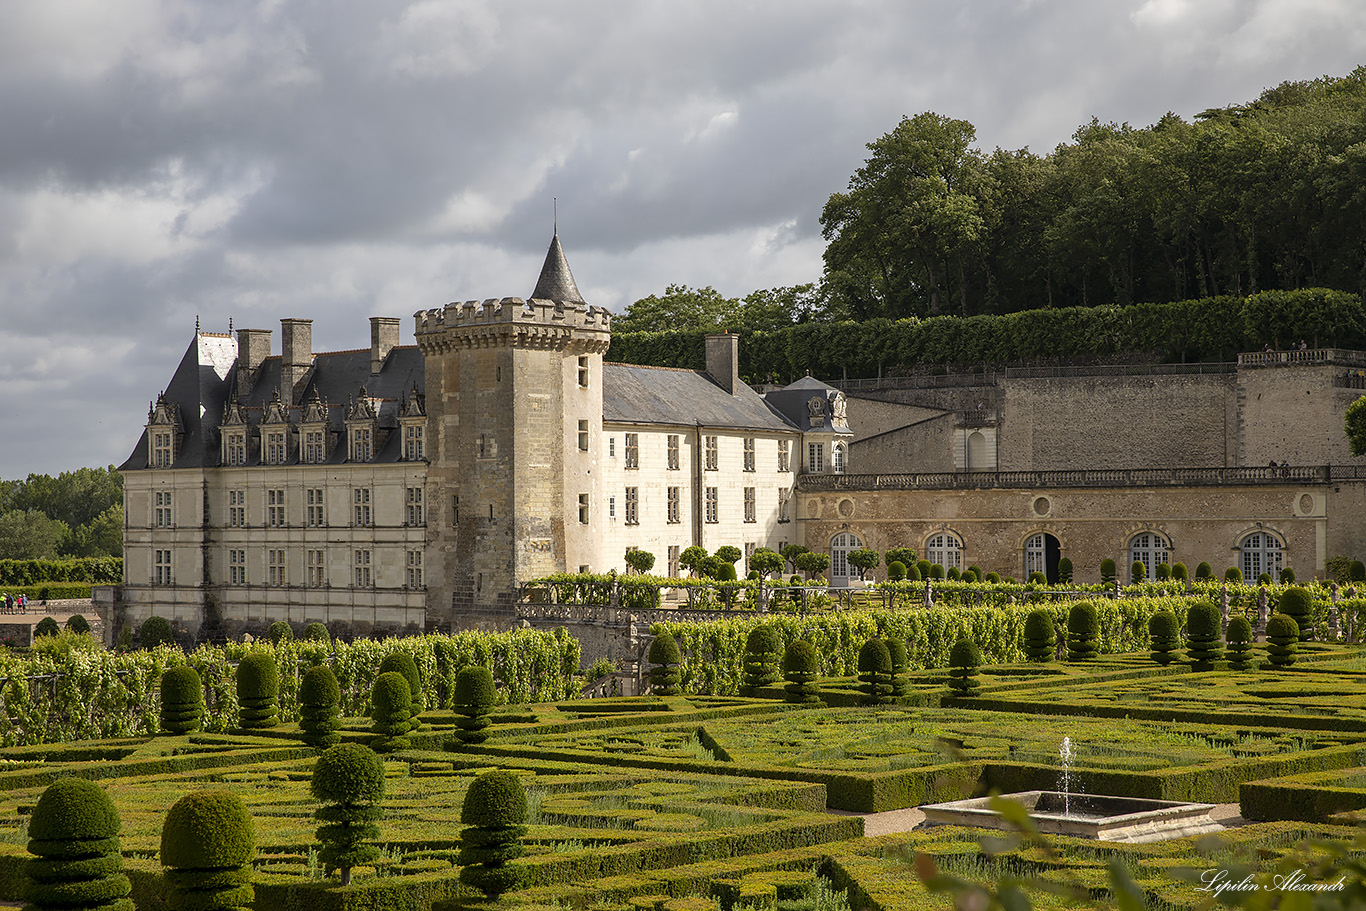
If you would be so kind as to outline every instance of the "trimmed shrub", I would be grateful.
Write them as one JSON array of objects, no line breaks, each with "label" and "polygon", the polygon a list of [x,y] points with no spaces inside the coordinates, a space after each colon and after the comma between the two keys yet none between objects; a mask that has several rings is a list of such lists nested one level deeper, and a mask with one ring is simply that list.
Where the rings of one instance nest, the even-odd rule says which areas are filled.
[{"label": "trimmed shrub", "polygon": [[1296,622],[1298,628],[1299,642],[1312,641],[1313,635],[1312,612],[1313,600],[1309,591],[1301,587],[1289,587],[1282,593],[1279,601],[1278,612],[1288,616]]},{"label": "trimmed shrub", "polygon": [[884,636],[882,640],[886,643],[891,661],[893,696],[900,697],[908,694],[910,682],[907,675],[908,667],[908,656],[904,640],[900,637],[890,636]]},{"label": "trimmed shrub", "polygon": [[418,730],[421,726],[419,716],[425,708],[422,683],[417,665],[411,654],[402,650],[397,650],[388,654],[381,663],[377,673],[396,672],[403,674],[409,686],[411,702],[411,730]]},{"label": "trimmed shrub", "polygon": [[867,705],[878,705],[891,703],[893,694],[892,666],[890,653],[885,642],[878,638],[871,638],[866,641],[860,650],[858,658],[858,678],[860,682],[860,690],[863,694],[862,702]]},{"label": "trimmed shrub", "polygon": [[672,635],[666,632],[656,636],[652,642],[648,654],[648,660],[651,665],[649,676],[652,692],[657,695],[676,696],[681,694],[679,670],[682,660],[681,653]]},{"label": "trimmed shrub", "polygon": [[45,636],[56,636],[60,634],[61,628],[54,618],[47,616],[42,619],[35,627],[33,633],[34,638]]},{"label": "trimmed shrub", "polygon": [[201,725],[204,708],[202,680],[196,670],[188,666],[178,666],[167,669],[162,675],[160,681],[161,708],[160,713],[160,726],[163,732],[176,735],[198,730]]},{"label": "trimmed shrub", "polygon": [[885,552],[884,557],[885,562],[889,565],[894,562],[898,562],[908,568],[916,565],[918,557],[915,549],[900,547],[890,548]]},{"label": "trimmed shrub", "polygon": [[1169,610],[1160,610],[1150,616],[1148,625],[1151,647],[1151,658],[1161,665],[1167,665],[1176,657],[1176,653],[1180,646],[1179,631],[1179,622],[1174,613]]},{"label": "trimmed shrub", "polygon": [[202,791],[184,795],[170,809],[163,825],[160,850],[169,907],[189,911],[225,911],[250,908],[254,900],[252,861],[256,846],[253,820],[241,798],[227,791]]},{"label": "trimmed shrub", "polygon": [[1047,577],[1042,571],[1034,571],[1030,573],[1027,581],[1031,584],[1047,584]]},{"label": "trimmed shrub", "polygon": [[1080,601],[1071,607],[1068,618],[1068,660],[1072,662],[1086,661],[1095,658],[1099,652],[1099,622],[1095,606],[1090,601]]},{"label": "trimmed shrub", "polygon": [[373,751],[359,744],[347,743],[331,747],[318,758],[311,775],[310,790],[313,797],[325,804],[313,815],[321,824],[315,832],[321,847],[317,855],[328,874],[338,870],[342,885],[350,884],[352,867],[371,863],[380,856],[380,849],[374,844],[380,833],[376,823],[382,816],[381,802],[385,791],[385,772],[383,762]]},{"label": "trimmed shrub", "polygon": [[1134,561],[1130,567],[1130,580],[1133,585],[1141,584],[1147,580],[1147,568],[1142,561]]},{"label": "trimmed shrub", "polygon": [[945,578],[949,581],[960,581],[961,575],[957,567],[949,566],[945,573]]},{"label": "trimmed shrub", "polygon": [[1116,565],[1114,560],[1110,558],[1104,558],[1100,564],[1100,576],[1103,583],[1109,584],[1114,582],[1116,578]]},{"label": "trimmed shrub", "polygon": [[372,731],[377,735],[372,741],[372,747],[376,752],[385,753],[405,749],[410,746],[410,742],[405,735],[411,730],[411,696],[406,678],[400,673],[391,671],[379,674],[372,687],[371,704]]},{"label": "trimmed shrub", "polygon": [[994,572],[988,572],[985,578],[985,581],[990,584],[998,584],[1001,582],[1001,578],[1000,574],[993,571]]},{"label": "trimmed shrub", "polygon": [[1299,629],[1294,619],[1284,614],[1278,613],[1272,615],[1267,622],[1266,633],[1268,658],[1273,667],[1289,667],[1296,661],[1296,653],[1299,640]]},{"label": "trimmed shrub", "polygon": [[1155,569],[1155,576],[1158,581],[1169,581],[1172,577],[1172,567],[1164,562],[1160,562]]},{"label": "trimmed shrub", "polygon": [[1237,567],[1230,566],[1225,570],[1224,577],[1224,581],[1230,584],[1242,584],[1244,580],[1241,570]]},{"label": "trimmed shrub", "polygon": [[906,572],[905,581],[916,582],[922,581],[923,577],[917,565],[911,564],[906,565]]},{"label": "trimmed shrub", "polygon": [[268,630],[268,637],[273,645],[279,646],[282,642],[291,641],[295,638],[292,627],[287,621],[281,620],[277,620],[272,623]]},{"label": "trimmed shrub", "polygon": [[79,778],[61,778],[48,787],[39,798],[28,821],[28,851],[36,857],[25,865],[28,881],[25,888],[26,908],[42,911],[133,911],[130,880],[124,872],[119,835],[121,823],[117,810],[105,791],[92,781]]},{"label": "trimmed shrub", "polygon": [[977,570],[971,568],[964,570],[960,580],[969,583],[974,583],[980,581],[980,577]]},{"label": "trimmed shrub", "polygon": [[91,632],[91,627],[87,619],[82,614],[76,614],[69,617],[65,625],[65,629],[77,634],[87,634]]},{"label": "trimmed shrub", "polygon": [[171,644],[173,640],[173,635],[170,623],[167,619],[153,614],[145,620],[138,629],[138,641],[141,649],[151,649],[164,644]]},{"label": "trimmed shrub", "polygon": [[1025,621],[1023,646],[1027,659],[1032,662],[1044,663],[1052,661],[1056,652],[1056,632],[1053,615],[1050,611],[1040,608],[1030,612]]},{"label": "trimmed shrub", "polygon": [[972,572],[974,579],[980,581],[983,577],[984,574],[980,566],[972,563],[965,572]]},{"label": "trimmed shrub", "polygon": [[974,696],[980,687],[980,683],[977,678],[982,660],[981,652],[975,642],[967,639],[959,639],[951,648],[949,656],[949,686],[958,696]]},{"label": "trimmed shrub", "polygon": [[1059,582],[1064,583],[1070,583],[1073,581],[1074,567],[1072,561],[1066,557],[1060,557],[1057,568],[1058,578]]},{"label": "trimmed shrub", "polygon": [[941,580],[945,579],[945,569],[941,564],[935,563],[930,566],[929,578],[935,580]]},{"label": "trimmed shrub", "polygon": [[299,688],[300,726],[304,743],[315,748],[326,749],[340,742],[340,687],[333,671],[326,665],[316,665],[307,669],[302,677]]},{"label": "trimmed shrub", "polygon": [[1366,581],[1366,564],[1359,560],[1354,560],[1350,565],[1350,582],[1361,582]]},{"label": "trimmed shrub", "polygon": [[1213,578],[1213,571],[1212,566],[1208,563],[1203,561],[1197,565],[1195,576],[1196,580],[1204,580]]},{"label": "trimmed shrub", "polygon": [[239,727],[245,730],[264,729],[279,724],[278,700],[280,677],[274,655],[264,651],[253,651],[242,657],[236,672],[236,689],[239,705]]},{"label": "trimmed shrub", "polygon": [[1176,562],[1171,568],[1173,580],[1185,582],[1189,579],[1189,571],[1187,566],[1182,562]]},{"label": "trimmed shrub", "polygon": [[1253,631],[1251,623],[1246,616],[1238,615],[1230,619],[1226,633],[1228,657],[1232,668],[1238,670],[1244,670],[1251,666]]},{"label": "trimmed shrub", "polygon": [[1296,577],[1292,568],[1288,567],[1284,567],[1280,570],[1279,577],[1280,584],[1292,585],[1296,581]]},{"label": "trimmed shrub", "polygon": [[303,632],[302,639],[306,641],[312,641],[331,642],[331,637],[327,628],[323,623],[315,621],[307,624]]},{"label": "trimmed shrub", "polygon": [[928,559],[921,559],[916,562],[916,567],[921,579],[926,579],[931,578],[933,566]]},{"label": "trimmed shrub", "polygon": [[461,833],[461,847],[455,862],[462,866],[459,876],[461,882],[478,889],[492,898],[517,887],[520,878],[518,868],[508,867],[508,862],[521,856],[526,850],[520,839],[526,834],[527,801],[521,779],[509,770],[497,770],[478,775],[467,790],[461,810],[461,823],[467,826]]},{"label": "trimmed shrub", "polygon": [[907,569],[906,565],[898,561],[894,561],[888,564],[888,571],[887,575],[888,581],[894,582],[906,579]]},{"label": "trimmed shrub", "polygon": [[1264,572],[1257,576],[1257,585],[1266,586],[1272,584],[1272,578],[1270,573]]},{"label": "trimmed shrub", "polygon": [[751,630],[746,640],[743,662],[743,673],[740,694],[746,696],[753,696],[759,688],[777,682],[781,677],[779,672],[780,652],[780,642],[776,632],[771,626],[761,625]]},{"label": "trimmed shrub", "polygon": [[1196,601],[1190,605],[1187,616],[1186,633],[1188,645],[1188,655],[1197,668],[1208,669],[1212,663],[1222,657],[1223,643],[1221,630],[1222,618],[1218,607],[1211,601],[1202,599]]},{"label": "trimmed shrub", "polygon": [[472,665],[461,668],[456,677],[454,692],[454,709],[458,715],[456,736],[462,744],[482,743],[488,738],[485,729],[490,725],[490,711],[497,701],[497,690],[491,670],[481,665]]},{"label": "trimmed shrub", "polygon": [[791,641],[785,650],[782,665],[783,674],[786,681],[784,688],[786,701],[790,703],[809,704],[821,703],[818,686],[816,682],[819,676],[819,664],[814,647],[810,641],[803,639]]}]

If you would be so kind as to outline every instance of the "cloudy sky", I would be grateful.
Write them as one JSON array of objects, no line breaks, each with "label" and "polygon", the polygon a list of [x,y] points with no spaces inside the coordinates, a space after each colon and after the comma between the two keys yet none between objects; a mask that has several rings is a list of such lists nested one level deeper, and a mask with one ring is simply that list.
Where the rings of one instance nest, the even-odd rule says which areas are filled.
[{"label": "cloudy sky", "polygon": [[122,462],[201,319],[204,329],[269,328],[278,353],[280,317],[312,318],[316,351],[369,346],[368,316],[399,316],[411,342],[413,312],[453,300],[529,295],[552,231],[552,198],[558,197],[560,236],[587,300],[616,310],[675,281],[731,294],[816,280],[821,272],[820,209],[862,162],[866,145],[906,115],[929,110],[973,122],[981,147],[1052,149],[1092,116],[1146,126],[1170,110],[1183,116],[1247,99],[1284,80],[1344,74],[1366,61],[1366,13],[1359,0],[852,0],[844,2],[324,0],[3,0],[0,20],[0,478]]}]

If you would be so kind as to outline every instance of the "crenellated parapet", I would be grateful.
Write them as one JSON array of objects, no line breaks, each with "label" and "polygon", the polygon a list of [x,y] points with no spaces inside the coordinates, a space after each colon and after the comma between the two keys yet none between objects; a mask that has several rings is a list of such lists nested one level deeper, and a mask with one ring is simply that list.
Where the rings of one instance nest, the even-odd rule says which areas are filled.
[{"label": "crenellated parapet", "polygon": [[543,350],[572,350],[582,353],[604,353],[610,342],[611,313],[605,309],[576,302],[510,297],[480,301],[454,302],[444,306],[415,313],[415,338],[424,355],[433,355],[456,349],[499,347],[516,347]]}]

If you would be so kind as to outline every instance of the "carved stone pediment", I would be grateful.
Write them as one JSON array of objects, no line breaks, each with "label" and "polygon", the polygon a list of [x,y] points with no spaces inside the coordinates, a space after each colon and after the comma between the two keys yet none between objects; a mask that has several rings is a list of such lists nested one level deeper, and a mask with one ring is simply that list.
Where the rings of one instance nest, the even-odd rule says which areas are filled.
[{"label": "carved stone pediment", "polygon": [[155,403],[149,406],[148,425],[169,426],[179,429],[179,412],[177,403],[168,402],[163,391],[158,397]]},{"label": "carved stone pediment", "polygon": [[349,422],[356,421],[377,421],[377,412],[373,401],[369,396],[366,387],[362,386],[356,399],[351,401],[348,405],[345,421]]},{"label": "carved stone pediment", "polygon": [[811,427],[823,427],[825,422],[825,400],[823,396],[813,396],[807,401],[808,422]]},{"label": "carved stone pediment", "polygon": [[234,400],[225,404],[224,414],[221,422],[221,426],[228,427],[245,427],[248,423],[246,409],[242,404]]},{"label": "carved stone pediment", "polygon": [[283,405],[278,390],[272,394],[272,400],[267,404],[262,421],[263,424],[287,424],[289,420],[288,409]]},{"label": "carved stone pediment", "polygon": [[425,417],[425,396],[420,393],[415,383],[410,394],[402,398],[400,402],[400,416],[406,418]]}]

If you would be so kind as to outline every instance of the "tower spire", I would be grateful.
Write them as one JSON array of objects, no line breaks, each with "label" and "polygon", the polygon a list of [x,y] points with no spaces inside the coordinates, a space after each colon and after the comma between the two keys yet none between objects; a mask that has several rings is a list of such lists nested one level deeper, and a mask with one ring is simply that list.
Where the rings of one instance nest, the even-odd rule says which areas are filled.
[{"label": "tower spire", "polygon": [[553,300],[580,303],[585,303],[575,282],[559,239],[557,225],[537,283],[531,297],[535,299]]}]

